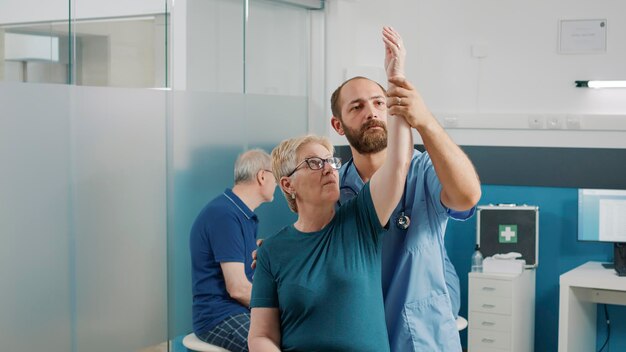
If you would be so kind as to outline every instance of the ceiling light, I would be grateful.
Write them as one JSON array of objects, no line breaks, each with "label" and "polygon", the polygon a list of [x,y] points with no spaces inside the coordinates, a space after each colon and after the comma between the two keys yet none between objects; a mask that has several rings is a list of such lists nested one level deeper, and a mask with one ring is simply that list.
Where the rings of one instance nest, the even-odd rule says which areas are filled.
[{"label": "ceiling light", "polygon": [[626,88],[626,80],[587,80],[583,81],[575,81],[576,87],[583,88]]}]

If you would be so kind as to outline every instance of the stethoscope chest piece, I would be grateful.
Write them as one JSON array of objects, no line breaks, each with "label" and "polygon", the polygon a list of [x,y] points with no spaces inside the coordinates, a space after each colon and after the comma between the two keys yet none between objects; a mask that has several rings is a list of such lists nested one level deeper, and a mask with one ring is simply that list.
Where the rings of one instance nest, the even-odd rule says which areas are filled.
[{"label": "stethoscope chest piece", "polygon": [[409,227],[410,223],[410,219],[402,210],[399,215],[396,221],[396,225],[399,229],[404,230],[405,230]]}]

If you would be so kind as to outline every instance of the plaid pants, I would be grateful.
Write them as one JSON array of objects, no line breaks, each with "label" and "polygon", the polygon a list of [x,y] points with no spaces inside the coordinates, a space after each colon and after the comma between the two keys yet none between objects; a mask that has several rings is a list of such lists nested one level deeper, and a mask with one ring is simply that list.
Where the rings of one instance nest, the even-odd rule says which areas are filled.
[{"label": "plaid pants", "polygon": [[226,349],[232,352],[248,352],[248,348],[247,339],[250,326],[250,313],[244,313],[227,318],[211,330],[198,338],[206,342]]}]

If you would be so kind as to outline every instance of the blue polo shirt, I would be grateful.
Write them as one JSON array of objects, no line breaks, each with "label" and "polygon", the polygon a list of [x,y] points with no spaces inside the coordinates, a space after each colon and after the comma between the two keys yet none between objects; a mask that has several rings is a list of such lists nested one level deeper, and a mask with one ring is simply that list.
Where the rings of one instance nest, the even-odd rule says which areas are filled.
[{"label": "blue polo shirt", "polygon": [[[448,219],[465,220],[473,215],[475,208],[465,212],[458,212],[447,208],[441,203],[440,196],[442,188],[428,154],[414,151],[407,179],[407,186],[403,198],[393,212],[387,234],[383,236],[382,257],[382,282],[387,328],[392,352],[432,351],[461,352],[461,344],[453,312],[452,303],[446,282],[444,235]],[[359,192],[364,184],[352,162],[347,162],[340,171],[340,202],[345,202]],[[401,230],[394,224],[401,211],[409,215],[411,222],[408,230]]]},{"label": "blue polo shirt", "polygon": [[258,224],[257,216],[230,189],[226,189],[224,193],[214,199],[203,208],[194,222],[190,235],[190,247],[192,270],[193,315],[193,329],[197,336],[208,332],[225,319],[234,315],[249,312],[249,309],[230,297],[227,291],[223,274],[220,266],[220,262],[243,262],[248,281],[252,282],[253,271],[250,266],[252,261],[251,254],[256,247],[256,239]]}]

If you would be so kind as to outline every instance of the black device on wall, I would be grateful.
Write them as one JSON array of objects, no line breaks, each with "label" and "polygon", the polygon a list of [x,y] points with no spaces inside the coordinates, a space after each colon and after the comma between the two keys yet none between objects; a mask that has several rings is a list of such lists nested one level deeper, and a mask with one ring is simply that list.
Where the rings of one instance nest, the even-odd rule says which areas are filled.
[{"label": "black device on wall", "polygon": [[626,243],[614,243],[614,266],[615,270],[619,276],[626,276]]},{"label": "black device on wall", "polygon": [[503,254],[511,252],[518,252],[526,262],[526,268],[535,268],[538,264],[538,248],[539,208],[536,206],[509,204],[500,204],[498,205],[482,205],[477,207],[477,242],[480,246],[480,250],[485,257],[491,256],[495,254]]}]

